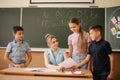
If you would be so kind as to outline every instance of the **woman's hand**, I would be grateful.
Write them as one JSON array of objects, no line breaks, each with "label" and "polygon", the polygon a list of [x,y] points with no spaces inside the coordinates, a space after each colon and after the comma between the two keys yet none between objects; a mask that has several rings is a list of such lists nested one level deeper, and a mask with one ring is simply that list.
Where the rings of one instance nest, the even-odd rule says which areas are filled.
[{"label": "woman's hand", "polygon": [[64,67],[60,66],[58,66],[57,69],[58,70],[63,72],[65,69]]}]

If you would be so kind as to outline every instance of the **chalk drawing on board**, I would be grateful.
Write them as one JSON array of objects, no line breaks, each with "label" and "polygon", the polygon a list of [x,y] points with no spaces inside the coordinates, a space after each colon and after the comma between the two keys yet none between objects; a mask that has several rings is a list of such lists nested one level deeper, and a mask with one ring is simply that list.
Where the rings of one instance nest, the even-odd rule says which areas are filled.
[{"label": "chalk drawing on board", "polygon": [[[72,33],[69,28],[68,25],[68,21],[69,23],[70,18],[75,17],[80,18],[78,19],[82,20],[84,30],[88,31],[89,27],[94,24],[99,24],[104,26],[104,8],[91,8],[93,9],[87,8],[24,8],[23,11],[23,25],[25,30],[26,37],[25,35],[25,40],[29,40],[29,43],[31,47],[38,47],[43,48],[47,47],[44,37],[47,33],[55,35],[58,37],[60,43],[60,47],[62,48],[66,48],[68,47],[67,42],[67,37]],[[34,32],[31,34],[30,36],[30,32]],[[27,25],[28,27],[29,25],[29,31],[28,29]]]},{"label": "chalk drawing on board", "polygon": [[42,18],[48,18],[48,16],[46,12],[43,12],[43,14]]},{"label": "chalk drawing on board", "polygon": [[[49,20],[43,20],[41,24],[42,26],[47,27],[48,21]],[[49,28],[49,27],[48,26],[48,28]]]},{"label": "chalk drawing on board", "polygon": [[60,11],[56,11],[56,18],[59,19],[62,17],[62,13]]},{"label": "chalk drawing on board", "polygon": [[77,10],[77,16],[81,17],[82,15],[81,16],[82,12],[80,9],[78,12]]}]

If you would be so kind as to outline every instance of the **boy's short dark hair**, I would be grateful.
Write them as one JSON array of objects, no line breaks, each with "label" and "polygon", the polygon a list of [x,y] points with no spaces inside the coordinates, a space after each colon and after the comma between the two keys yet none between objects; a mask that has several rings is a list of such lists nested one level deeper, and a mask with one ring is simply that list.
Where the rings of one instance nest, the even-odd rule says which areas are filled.
[{"label": "boy's short dark hair", "polygon": [[24,29],[20,26],[13,26],[13,33],[17,33],[17,31],[24,31]]},{"label": "boy's short dark hair", "polygon": [[100,32],[102,35],[102,26],[100,25],[94,25],[90,27],[89,30],[101,31]]}]

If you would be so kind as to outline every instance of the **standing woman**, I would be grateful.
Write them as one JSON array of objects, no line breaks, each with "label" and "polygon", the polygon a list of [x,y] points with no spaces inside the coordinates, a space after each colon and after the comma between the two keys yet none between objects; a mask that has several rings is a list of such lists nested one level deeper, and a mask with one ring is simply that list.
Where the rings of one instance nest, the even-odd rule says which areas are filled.
[{"label": "standing woman", "polygon": [[53,68],[59,70],[63,70],[64,68],[64,67],[57,65],[66,59],[67,58],[67,54],[63,49],[59,48],[59,42],[57,37],[53,35],[47,34],[45,36],[47,44],[49,48],[49,49],[45,51],[44,56],[45,62],[45,66],[49,68]]},{"label": "standing woman", "polygon": [[73,67],[75,68],[79,68],[83,69],[87,68],[88,64],[82,65],[84,66],[79,65],[79,63],[85,59],[87,55],[87,50],[91,42],[91,40],[89,34],[90,33],[88,33],[82,29],[81,24],[81,22],[76,18],[71,18],[69,22],[69,27],[72,32],[73,32],[70,36],[69,34],[68,40],[69,52],[69,56],[73,58],[72,59],[76,61],[78,64]]}]

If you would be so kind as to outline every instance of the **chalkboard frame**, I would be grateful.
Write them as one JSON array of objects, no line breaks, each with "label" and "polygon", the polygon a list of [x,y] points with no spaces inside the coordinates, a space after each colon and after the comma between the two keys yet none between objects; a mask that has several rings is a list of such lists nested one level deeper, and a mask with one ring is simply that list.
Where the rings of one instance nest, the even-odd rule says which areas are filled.
[{"label": "chalkboard frame", "polygon": [[94,2],[94,0],[85,0],[87,1],[83,0],[72,0],[74,1],[68,0],[70,1],[61,0],[57,1],[59,0],[56,1],[56,0],[49,1],[51,0],[30,0],[30,4],[39,4],[48,3],[46,4],[50,3],[48,4],[53,3],[58,3],[56,4],[61,3],[73,3],[71,4],[76,3],[86,3],[93,4]]}]

